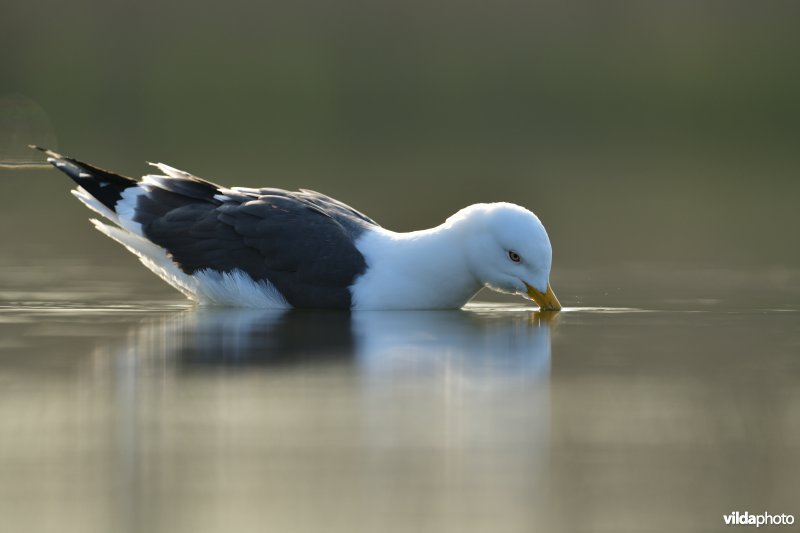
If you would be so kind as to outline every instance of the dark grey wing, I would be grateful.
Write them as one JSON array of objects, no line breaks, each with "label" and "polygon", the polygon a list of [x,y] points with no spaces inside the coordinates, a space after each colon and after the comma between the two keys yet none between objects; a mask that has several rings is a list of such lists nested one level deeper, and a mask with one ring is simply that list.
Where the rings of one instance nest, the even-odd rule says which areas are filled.
[{"label": "dark grey wing", "polygon": [[[268,280],[296,307],[351,307],[349,287],[366,269],[365,261],[353,242],[362,234],[378,224],[353,208],[323,194],[307,190],[292,192],[279,189],[225,188],[164,164],[154,164],[168,176],[146,176],[141,183],[42,148],[36,148],[47,153],[52,164],[67,174],[105,207],[119,215],[119,207],[141,225],[143,234],[154,243],[164,248],[183,271],[189,274],[206,269],[222,272],[242,270],[256,280]],[[130,187],[140,189],[133,207],[122,197]]]},{"label": "dark grey wing", "polygon": [[[349,308],[351,303],[349,287],[366,269],[365,260],[354,244],[355,239],[376,224],[346,206],[323,195],[308,197],[309,193],[272,190],[267,194],[242,191],[240,195],[228,195],[228,189],[222,189],[202,200],[177,193],[172,191],[157,189],[139,198],[136,220],[142,224],[144,234],[153,242],[165,248],[184,272],[191,274],[204,269],[226,272],[240,269],[256,280],[265,279],[272,283],[292,306]],[[158,208],[168,205],[168,209],[157,215]]]},{"label": "dark grey wing", "polygon": [[236,187],[227,191],[233,198],[238,193],[251,199],[267,196],[287,197],[302,201],[311,206],[318,207],[326,213],[336,218],[346,226],[354,224],[360,228],[365,223],[372,226],[379,226],[376,222],[366,215],[346,204],[324,194],[308,189],[301,189],[297,192],[274,188],[263,188],[255,189]]},{"label": "dark grey wing", "polygon": [[355,219],[361,222],[365,222],[370,225],[379,226],[376,222],[369,217],[344,203],[321,193],[307,189],[300,189],[299,193],[308,201],[313,204],[323,208],[330,213],[334,213],[343,218],[350,219]]}]

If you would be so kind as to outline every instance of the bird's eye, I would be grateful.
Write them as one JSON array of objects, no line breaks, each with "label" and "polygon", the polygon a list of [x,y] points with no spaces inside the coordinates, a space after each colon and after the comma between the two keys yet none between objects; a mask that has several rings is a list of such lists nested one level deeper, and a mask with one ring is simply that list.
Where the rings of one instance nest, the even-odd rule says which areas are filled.
[{"label": "bird's eye", "polygon": [[520,255],[515,252],[511,250],[509,252],[508,250],[508,255],[509,259],[516,263],[520,263],[521,259]]}]

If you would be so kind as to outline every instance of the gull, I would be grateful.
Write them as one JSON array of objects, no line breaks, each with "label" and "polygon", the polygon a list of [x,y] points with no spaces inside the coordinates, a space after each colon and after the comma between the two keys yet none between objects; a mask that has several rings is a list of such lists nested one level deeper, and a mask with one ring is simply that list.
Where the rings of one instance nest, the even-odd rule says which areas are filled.
[{"label": "gull", "polygon": [[224,187],[162,163],[151,163],[161,174],[146,175],[137,180],[113,173],[44,148],[30,146],[46,153],[50,164],[70,177],[78,186],[71,193],[105,220],[91,219],[96,229],[126,247],[160,278],[198,304],[266,308],[419,309],[461,309],[482,287],[530,298],[543,310],[556,311],[562,308],[549,283],[553,250],[545,228],[535,213],[512,203],[481,203],[465,207],[434,228],[403,233],[386,229],[364,214],[327,195],[305,189],[291,191],[275,188]]}]

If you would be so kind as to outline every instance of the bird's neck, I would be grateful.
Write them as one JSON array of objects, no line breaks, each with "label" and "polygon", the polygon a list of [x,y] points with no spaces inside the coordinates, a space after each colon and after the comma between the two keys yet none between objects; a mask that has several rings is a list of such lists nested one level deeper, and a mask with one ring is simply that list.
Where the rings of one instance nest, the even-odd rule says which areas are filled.
[{"label": "bird's neck", "polygon": [[434,228],[406,233],[400,233],[382,229],[372,232],[359,242],[359,246],[370,268],[360,281],[361,287],[369,287],[369,291],[353,292],[358,307],[393,307],[441,309],[461,307],[483,286],[471,270],[465,240],[467,236],[461,227],[446,223]]}]

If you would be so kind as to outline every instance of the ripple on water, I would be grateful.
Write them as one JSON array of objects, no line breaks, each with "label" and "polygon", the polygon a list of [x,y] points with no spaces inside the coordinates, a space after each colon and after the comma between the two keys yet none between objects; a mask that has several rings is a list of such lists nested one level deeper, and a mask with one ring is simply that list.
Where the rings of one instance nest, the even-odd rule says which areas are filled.
[{"label": "ripple on water", "polygon": [[16,302],[7,302],[0,304],[0,321],[11,321],[15,320],[14,316],[29,314],[96,313],[145,313],[183,310],[194,307],[191,302],[156,301],[124,302],[86,302],[76,301],[72,302],[54,301],[20,301]]},{"label": "ripple on water", "polygon": [[[552,311],[541,312],[535,305],[522,305],[514,303],[494,302],[477,301],[466,304],[463,309],[476,312],[520,312],[557,313]],[[573,313],[577,312],[586,313],[635,313],[656,312],[655,310],[629,307],[565,307],[560,310],[561,313]]]}]

